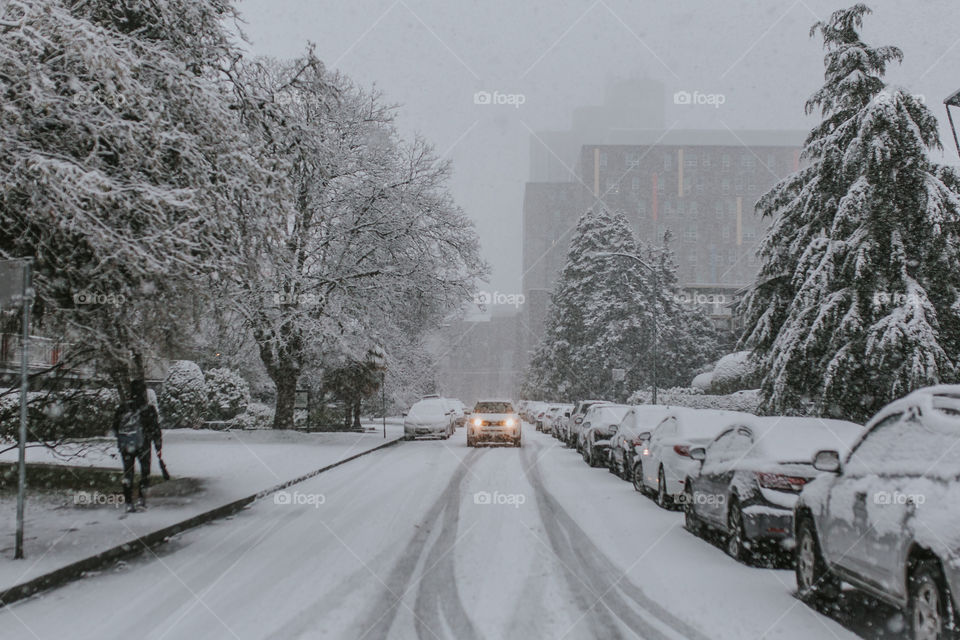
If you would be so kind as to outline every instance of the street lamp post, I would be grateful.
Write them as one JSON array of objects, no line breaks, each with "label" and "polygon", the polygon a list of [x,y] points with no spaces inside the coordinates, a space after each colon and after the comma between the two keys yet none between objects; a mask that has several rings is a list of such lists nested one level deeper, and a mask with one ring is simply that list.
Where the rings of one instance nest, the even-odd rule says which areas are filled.
[{"label": "street lamp post", "polygon": [[653,373],[652,404],[658,404],[658,372],[659,350],[659,335],[658,320],[659,310],[657,307],[657,300],[659,296],[660,289],[659,278],[659,272],[648,264],[641,258],[632,254],[620,252],[600,252],[593,254],[598,257],[622,257],[631,259],[645,268],[653,275],[654,283],[653,337]]}]

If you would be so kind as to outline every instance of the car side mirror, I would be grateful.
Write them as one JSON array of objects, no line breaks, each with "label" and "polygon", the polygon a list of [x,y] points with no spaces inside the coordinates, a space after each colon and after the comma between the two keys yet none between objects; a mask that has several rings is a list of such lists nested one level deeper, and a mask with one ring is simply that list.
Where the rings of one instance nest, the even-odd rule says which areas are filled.
[{"label": "car side mirror", "polygon": [[407,417],[408,413],[407,412],[403,412],[402,415],[402,417]]},{"label": "car side mirror", "polygon": [[568,417],[570,416],[570,412],[564,412],[564,417]]},{"label": "car side mirror", "polygon": [[840,456],[837,451],[829,450],[822,450],[815,455],[813,461],[813,466],[815,470],[832,473],[839,473],[841,467]]},{"label": "car side mirror", "polygon": [[615,434],[618,432],[619,428],[619,426],[617,425],[612,425],[611,429],[611,433],[614,434]]},{"label": "car side mirror", "polygon": [[706,455],[705,448],[701,447],[694,447],[696,448],[690,449],[689,454],[691,458],[700,462],[704,462]]}]

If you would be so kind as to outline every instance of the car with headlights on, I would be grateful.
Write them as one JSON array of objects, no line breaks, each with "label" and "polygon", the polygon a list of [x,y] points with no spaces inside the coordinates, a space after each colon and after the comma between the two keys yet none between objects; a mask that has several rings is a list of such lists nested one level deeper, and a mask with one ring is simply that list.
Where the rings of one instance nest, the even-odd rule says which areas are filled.
[{"label": "car with headlights on", "polygon": [[449,438],[455,430],[455,418],[453,409],[445,398],[435,397],[427,397],[413,404],[408,412],[404,414],[404,439],[409,440],[420,438],[435,438],[442,439]]},{"label": "car with headlights on", "polygon": [[810,604],[829,609],[840,596],[841,581],[904,612],[905,638],[943,640],[957,637],[957,611],[960,606],[960,478],[960,385],[940,385],[919,389],[881,409],[866,425],[865,433],[847,454],[837,449],[826,449],[813,456],[813,467],[825,473],[806,485],[798,500],[794,514],[795,563],[798,597]]},{"label": "car with headlights on", "polygon": [[503,400],[488,400],[477,402],[467,421],[467,447],[474,447],[483,443],[509,444],[519,448],[522,442],[521,421],[511,402]]},{"label": "car with headlights on", "polygon": [[848,421],[803,417],[757,417],[746,415],[730,419],[725,429],[707,447],[695,447],[690,450],[690,457],[701,462],[699,472],[685,479],[682,501],[688,530],[696,534],[709,530],[718,532],[725,538],[727,553],[738,560],[747,561],[764,545],[772,549],[776,544],[793,538],[793,511],[802,488],[820,474],[811,464],[816,451],[829,448],[847,452],[863,431],[863,426]]}]

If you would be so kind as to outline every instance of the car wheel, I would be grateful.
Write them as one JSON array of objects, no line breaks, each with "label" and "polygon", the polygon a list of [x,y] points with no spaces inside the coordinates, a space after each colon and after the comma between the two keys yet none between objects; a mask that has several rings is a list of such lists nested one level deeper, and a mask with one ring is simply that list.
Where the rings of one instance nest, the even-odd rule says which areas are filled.
[{"label": "car wheel", "polygon": [[662,508],[667,509],[671,507],[671,501],[669,495],[667,492],[665,474],[662,466],[661,466],[658,473],[657,504]]},{"label": "car wheel", "polygon": [[688,531],[697,536],[701,535],[703,528],[702,522],[695,512],[693,493],[689,479],[685,483],[685,487],[683,497],[684,499],[683,504],[685,520],[685,527]]},{"label": "car wheel", "polygon": [[638,462],[634,466],[632,475],[633,477],[632,483],[635,490],[636,491],[642,494],[646,494],[646,490],[643,484],[643,475],[642,464]]},{"label": "car wheel", "polygon": [[475,445],[475,443],[473,439],[469,437],[467,439],[467,446],[470,447],[474,447]]},{"label": "car wheel", "polygon": [[798,597],[809,604],[819,606],[828,604],[839,596],[840,588],[840,582],[830,571],[823,557],[813,523],[809,518],[805,517],[801,521],[798,527],[794,564],[798,593]]},{"label": "car wheel", "polygon": [[943,571],[935,561],[921,560],[915,565],[908,578],[908,602],[907,615],[909,628],[908,639],[913,640],[946,640],[951,637],[951,622],[953,614],[948,591],[944,587]]},{"label": "car wheel", "polygon": [[522,446],[522,442],[521,439],[517,439],[514,443],[514,447],[519,448]]},{"label": "car wheel", "polygon": [[727,553],[736,560],[743,562],[747,561],[750,555],[746,545],[746,541],[744,528],[742,511],[737,501],[731,501],[730,507],[728,511],[728,531],[726,549]]}]

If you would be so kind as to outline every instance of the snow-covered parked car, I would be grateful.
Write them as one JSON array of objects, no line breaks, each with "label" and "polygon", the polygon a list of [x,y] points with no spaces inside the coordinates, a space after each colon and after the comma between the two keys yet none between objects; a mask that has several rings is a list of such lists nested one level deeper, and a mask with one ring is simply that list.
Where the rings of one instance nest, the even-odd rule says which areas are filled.
[{"label": "snow-covered parked car", "polygon": [[573,409],[573,405],[565,404],[552,406],[544,416],[544,431],[551,434],[555,438],[562,439],[563,426],[569,418],[570,414]]},{"label": "snow-covered parked car", "polygon": [[731,419],[741,416],[745,419],[752,414],[729,411],[673,407],[653,430],[649,441],[642,449],[635,470],[641,481],[639,488],[644,492],[655,492],[657,504],[664,508],[672,506],[683,493],[685,479],[699,472],[700,463],[689,456],[692,448],[705,446],[724,430]]},{"label": "snow-covered parked car", "polygon": [[662,405],[633,405],[625,415],[619,426],[615,435],[611,438],[608,456],[608,465],[611,471],[627,481],[631,481],[633,477],[633,471],[637,457],[642,449],[638,449],[649,439],[653,428],[664,418],[670,407]]},{"label": "snow-covered parked car", "polygon": [[583,423],[586,412],[595,404],[608,404],[608,402],[603,400],[582,400],[577,403],[566,419],[562,421],[562,429],[561,438],[568,447],[577,447],[579,431]]},{"label": "snow-covered parked car", "polygon": [[816,452],[825,449],[847,451],[863,432],[863,426],[848,421],[800,417],[755,417],[746,414],[729,420],[723,432],[706,447],[697,447],[690,450],[690,457],[703,462],[699,472],[686,479],[683,500],[687,528],[695,534],[707,529],[719,531],[727,538],[726,551],[737,560],[747,560],[761,544],[793,538],[793,511],[802,488],[820,473],[813,468],[812,461]]},{"label": "snow-covered parked car", "polygon": [[467,446],[473,447],[480,443],[507,443],[517,447],[521,447],[521,421],[514,409],[511,402],[506,400],[478,401],[468,419]]},{"label": "snow-covered parked car", "polygon": [[960,385],[922,388],[886,406],[867,423],[866,432],[846,456],[841,450],[823,450],[814,457],[813,466],[827,473],[805,486],[795,510],[795,567],[799,597],[811,604],[827,605],[839,596],[841,580],[905,612],[906,636],[912,640],[955,638],[956,612],[960,602],[960,470]]},{"label": "snow-covered parked car", "polygon": [[404,416],[404,439],[411,440],[418,438],[449,438],[455,428],[453,410],[446,398],[434,397],[427,397],[415,403]]},{"label": "snow-covered parked car", "polygon": [[630,405],[608,404],[599,404],[593,406],[585,415],[582,427],[580,431],[580,442],[578,446],[585,460],[591,467],[605,465],[611,438],[616,434],[619,424],[630,409]]},{"label": "snow-covered parked car", "polygon": [[447,400],[453,412],[454,424],[455,429],[465,426],[466,419],[467,407],[461,400],[454,398],[448,398]]}]

